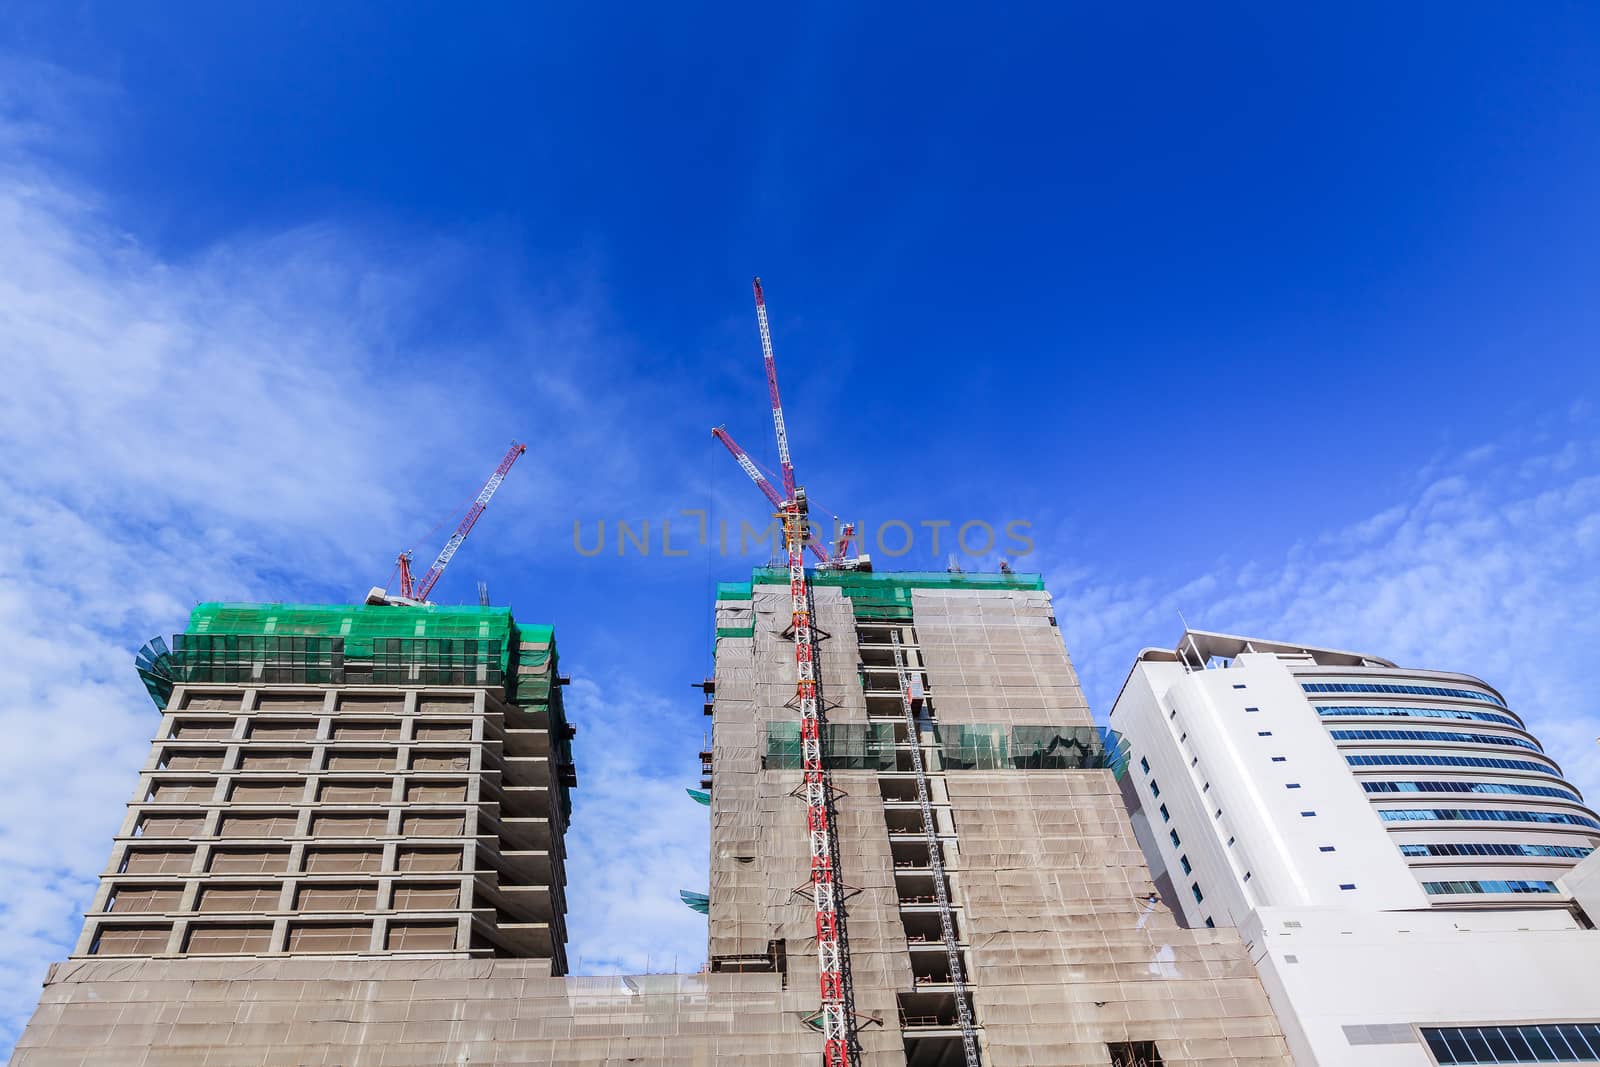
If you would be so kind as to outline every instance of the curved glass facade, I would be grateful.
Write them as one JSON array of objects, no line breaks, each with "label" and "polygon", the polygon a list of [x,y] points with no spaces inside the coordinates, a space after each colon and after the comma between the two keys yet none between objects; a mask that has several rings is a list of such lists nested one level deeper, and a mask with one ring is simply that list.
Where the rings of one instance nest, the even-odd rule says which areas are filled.
[{"label": "curved glass facade", "polygon": [[[1423,889],[1444,907],[1475,895],[1522,893],[1561,897],[1555,879],[1600,845],[1600,818],[1583,804],[1582,794],[1565,781],[1558,766],[1529,757],[1544,749],[1502,699],[1468,676],[1430,677],[1424,685],[1379,670],[1348,678],[1313,677],[1299,681],[1307,700]],[[1409,798],[1431,806],[1393,806]]]},{"label": "curved glass facade", "polygon": [[1534,796],[1579,800],[1579,795],[1572,789],[1514,783],[1462,781],[1368,781],[1361,784],[1367,793],[1454,793]]},{"label": "curved glass facade", "polygon": [[1511,726],[1523,730],[1523,723],[1511,714],[1463,709],[1453,709],[1389,706],[1334,706],[1316,706],[1317,714],[1322,717],[1386,717],[1440,719],[1460,721],[1481,721]]},{"label": "curved glass facade", "polygon": [[1302,682],[1302,688],[1306,693],[1325,694],[1359,694],[1380,693],[1396,695],[1427,696],[1478,701],[1505,707],[1504,700],[1487,692],[1446,687],[1406,684],[1359,682]]}]

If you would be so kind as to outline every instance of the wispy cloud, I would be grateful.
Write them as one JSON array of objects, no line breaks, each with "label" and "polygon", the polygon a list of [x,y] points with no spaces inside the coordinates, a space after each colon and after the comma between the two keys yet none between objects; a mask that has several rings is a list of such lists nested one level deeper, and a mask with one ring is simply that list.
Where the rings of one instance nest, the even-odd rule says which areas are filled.
[{"label": "wispy cloud", "polygon": [[706,890],[710,815],[686,795],[682,766],[659,758],[664,746],[656,740],[675,712],[669,701],[619,685],[607,689],[581,678],[568,690],[569,714],[580,726],[575,748],[583,806],[581,821],[575,824],[568,870],[569,892],[583,903],[570,914],[572,968],[581,973],[641,973],[645,971],[698,970],[706,958],[706,920],[687,909],[678,898],[678,889]]},{"label": "wispy cloud", "polygon": [[1560,418],[1429,464],[1408,499],[1397,499],[1365,520],[1285,546],[1281,555],[1203,574],[1106,581],[1101,572],[1063,569],[1052,583],[1069,648],[1078,662],[1094,707],[1104,715],[1140,647],[1175,642],[1180,609],[1195,627],[1365,651],[1406,665],[1476,673],[1499,688],[1592,802],[1600,799],[1600,701],[1592,686],[1589,651],[1600,641],[1600,441],[1591,437],[1585,409],[1577,407]]},{"label": "wispy cloud", "polygon": [[[0,1050],[8,1046],[32,1009],[46,966],[69,952],[158,720],[131,669],[132,650],[155,633],[179,629],[197,599],[353,599],[372,581],[375,549],[396,549],[417,533],[417,518],[448,507],[516,428],[531,421],[533,452],[581,449],[584,469],[558,474],[559,464],[529,462],[499,508],[505,539],[549,501],[571,501],[581,477],[600,500],[633,462],[621,431],[632,393],[615,383],[600,396],[579,381],[616,358],[584,306],[539,316],[536,301],[506,298],[515,311],[484,327],[471,353],[416,351],[411,327],[428,313],[430,292],[455,282],[461,251],[422,238],[399,249],[326,224],[232,238],[182,260],[160,257],[119,226],[93,191],[48,162],[49,133],[71,112],[56,71],[29,69],[36,89],[18,94],[15,66],[0,71],[0,258],[0,359],[8,373],[0,398],[0,474],[0,728],[14,742],[0,749],[0,1004]],[[574,891],[575,952],[605,967],[638,967],[674,956],[693,966],[704,952],[703,922],[676,902],[676,888],[703,885],[704,812],[625,753],[626,722],[660,700],[583,681],[573,693],[585,768],[572,863],[586,883]],[[663,913],[641,932],[641,899],[660,900]],[[569,512],[551,507],[550,528],[562,528]],[[517,355],[493,362],[488,348]],[[481,548],[503,536],[486,530]]]}]

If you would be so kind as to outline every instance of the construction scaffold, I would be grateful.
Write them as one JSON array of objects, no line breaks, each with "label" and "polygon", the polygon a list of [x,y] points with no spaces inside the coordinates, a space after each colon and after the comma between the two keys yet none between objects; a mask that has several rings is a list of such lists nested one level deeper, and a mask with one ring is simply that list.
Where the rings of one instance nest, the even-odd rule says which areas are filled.
[{"label": "construction scaffold", "polygon": [[980,1067],[972,1014],[968,998],[961,952],[955,929],[940,841],[932,809],[921,745],[921,737],[913,699],[913,681],[907,666],[898,628],[890,633],[898,679],[903,715],[908,733],[909,749],[916,782],[918,800],[926,838],[942,935],[947,955],[950,978],[954,989],[966,1067]]}]

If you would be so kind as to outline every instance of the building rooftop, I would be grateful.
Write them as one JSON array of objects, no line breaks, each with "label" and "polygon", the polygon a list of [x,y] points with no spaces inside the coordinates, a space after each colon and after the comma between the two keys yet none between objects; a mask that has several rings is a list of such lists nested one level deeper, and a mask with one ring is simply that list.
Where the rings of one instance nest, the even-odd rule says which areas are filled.
[{"label": "building rooftop", "polygon": [[1375,667],[1398,669],[1397,664],[1383,658],[1367,654],[1200,630],[1187,629],[1173,649],[1148,647],[1139,652],[1138,661],[1174,661],[1187,663],[1191,666],[1203,666],[1215,659],[1230,660],[1244,653],[1266,653],[1308,657],[1316,665],[1334,667]]}]

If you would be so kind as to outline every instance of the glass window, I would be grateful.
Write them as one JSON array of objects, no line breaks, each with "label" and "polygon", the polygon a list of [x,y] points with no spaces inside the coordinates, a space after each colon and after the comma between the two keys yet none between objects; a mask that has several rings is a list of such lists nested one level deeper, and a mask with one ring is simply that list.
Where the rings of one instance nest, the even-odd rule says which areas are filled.
[{"label": "glass window", "polygon": [[1528,1041],[1524,1027],[1496,1027],[1501,1039],[1505,1042],[1508,1055],[1504,1058],[1516,1062],[1537,1060],[1541,1054],[1536,1053]]},{"label": "glass window", "polygon": [[1197,903],[1203,902],[1204,898],[1203,892],[1196,882],[1191,885],[1191,890],[1193,897]]},{"label": "glass window", "polygon": [[1181,847],[1181,841],[1175,829],[1173,830],[1169,830],[1169,837],[1174,848]]},{"label": "glass window", "polygon": [[1170,821],[1170,815],[1166,805],[1162,803],[1159,807],[1159,812],[1164,822],[1166,821]]},{"label": "glass window", "polygon": [[1304,692],[1333,694],[1348,693],[1378,693],[1431,696],[1479,701],[1505,708],[1504,702],[1499,698],[1486,693],[1456,688],[1414,685],[1371,683],[1338,682],[1334,683],[1301,683]]},{"label": "glass window", "polygon": [[1192,870],[1190,862],[1185,855],[1180,855],[1179,860],[1180,866],[1182,870],[1186,875],[1191,873]]},{"label": "glass window", "polygon": [[1147,758],[1141,757],[1140,760],[1140,765],[1143,772],[1148,774],[1150,769],[1149,763]]},{"label": "glass window", "polygon": [[1149,786],[1152,796],[1156,797],[1160,797],[1160,790],[1158,782],[1152,778],[1149,784]]},{"label": "glass window", "polygon": [[1560,1027],[1551,1025],[1537,1027],[1538,1032],[1551,1049],[1554,1056],[1559,1059],[1570,1060],[1575,1058],[1575,1054],[1562,1035]]},{"label": "glass window", "polygon": [[1346,706],[1317,706],[1314,711],[1322,718],[1373,717],[1418,718],[1463,721],[1484,721],[1522,729],[1524,724],[1509,714],[1461,709],[1401,707]]},{"label": "glass window", "polygon": [[1214,928],[1215,924],[1214,919],[1210,917],[1206,917],[1204,925],[1208,928]]}]

